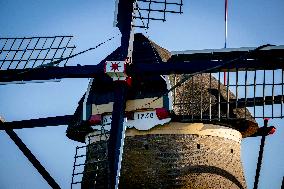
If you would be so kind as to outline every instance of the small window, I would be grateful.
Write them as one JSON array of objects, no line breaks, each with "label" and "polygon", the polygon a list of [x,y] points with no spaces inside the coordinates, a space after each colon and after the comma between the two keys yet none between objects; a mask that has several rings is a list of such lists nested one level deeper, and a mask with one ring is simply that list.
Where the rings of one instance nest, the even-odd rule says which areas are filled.
[{"label": "small window", "polygon": [[197,149],[200,149],[200,144],[197,144]]},{"label": "small window", "polygon": [[231,149],[231,153],[233,153],[233,149]]}]

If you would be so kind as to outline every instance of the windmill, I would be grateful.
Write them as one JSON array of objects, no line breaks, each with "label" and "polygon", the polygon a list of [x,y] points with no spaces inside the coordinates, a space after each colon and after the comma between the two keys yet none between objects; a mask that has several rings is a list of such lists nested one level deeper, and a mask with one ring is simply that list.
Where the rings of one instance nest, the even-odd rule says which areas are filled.
[{"label": "windmill", "polygon": [[[133,74],[133,78],[137,74],[142,74],[164,75],[172,73],[178,73],[176,74],[186,73],[193,73],[204,70],[209,66],[205,64],[200,66],[199,63],[203,61],[205,62],[209,61],[208,59],[202,60],[203,58],[208,56],[208,54],[212,54],[211,52],[207,53],[202,52],[200,56],[200,60],[198,57],[198,53],[191,56],[183,55],[173,56],[168,63],[170,63],[167,66],[159,64],[155,65],[155,70],[153,67],[146,64],[135,65],[133,60],[133,65],[129,66],[129,72]],[[84,66],[80,68],[71,68],[66,67],[63,69],[55,67],[45,67],[47,66],[39,67],[35,70],[31,70],[27,72],[22,70],[10,70],[6,72],[2,72],[4,76],[2,81],[6,82],[9,81],[16,80],[35,79],[42,79],[66,77],[82,77],[83,74],[85,78],[86,77],[91,77],[89,76],[95,73],[98,74],[104,73],[101,71],[96,71],[96,69],[102,69],[103,65],[97,65],[99,66],[87,67]],[[257,51],[253,51],[253,53],[248,53],[247,56],[243,56],[247,52],[252,49],[243,49],[243,51],[237,52],[231,51],[235,53],[228,52],[228,53],[224,52],[220,52],[219,58],[215,56],[219,52],[213,53],[213,57],[209,57],[213,60],[210,62],[216,63],[214,65],[215,69],[221,68],[221,66],[225,66],[224,61],[215,61],[226,54],[231,67],[233,68],[222,68],[224,69],[228,69],[228,71],[235,68],[234,63],[234,59],[242,60],[242,61],[237,61],[244,64],[238,68],[241,69],[254,69],[255,67],[259,68],[259,64],[254,64],[255,57],[247,57],[254,53],[258,53]],[[242,104],[246,104],[248,107],[248,104],[261,104],[275,102],[275,105],[277,102],[281,102],[281,95],[276,98],[272,95],[273,100],[269,100],[269,98],[261,99],[255,99],[250,100],[242,99],[238,101],[233,99],[229,97],[230,101],[226,100],[226,96],[231,96],[229,92],[227,92],[227,95],[222,95],[222,96],[225,101],[220,101],[216,103],[221,107],[222,105],[229,106],[236,103],[239,107],[241,103],[243,107],[246,107]],[[263,68],[271,69],[272,68],[279,68],[280,65],[276,63],[281,63],[281,56],[276,57],[275,65],[270,65],[266,67],[265,61],[269,56],[264,52],[260,51],[260,55],[265,54],[264,57],[257,57],[257,60],[263,63]],[[56,124],[61,124],[65,122],[70,120],[70,116],[63,116],[65,117],[60,117],[52,119],[43,119],[38,121],[44,122],[46,124],[52,124],[47,122],[48,120],[52,121],[53,120],[57,122]],[[204,117],[199,114],[195,113],[191,113],[187,116],[182,113],[183,121],[190,118],[194,117],[193,121],[196,121],[196,114],[200,118],[202,118],[201,121],[206,121],[205,116]],[[186,72],[186,65],[188,60],[187,58],[191,59],[196,56],[193,60],[193,65],[195,60],[196,65],[190,67]],[[15,123],[6,123],[7,126],[11,126],[14,125],[15,127],[19,126],[23,127],[25,122],[17,122],[19,123],[13,122]],[[266,49],[268,53],[273,53],[270,58],[274,57],[275,49],[269,47]],[[35,120],[31,120],[33,121],[26,122],[26,124],[32,126],[40,123]],[[253,59],[249,62],[253,62],[248,65],[252,67],[246,67],[246,62],[249,59]],[[217,90],[217,95],[215,95],[215,98],[220,98],[221,100],[221,96]],[[225,113],[226,117],[230,117],[230,112],[226,111]],[[218,114],[217,118],[219,119],[225,115]],[[238,84],[239,87],[243,87],[247,84]],[[121,47],[122,51],[126,49],[125,46],[128,47],[128,45],[123,46],[125,47]],[[178,114],[174,119],[180,120]],[[120,120],[125,116],[120,115],[121,117],[116,121]],[[121,113],[125,111],[120,110],[116,111]],[[179,65],[176,64],[177,61],[181,61]],[[12,76],[16,71],[17,75]],[[115,114],[114,112],[113,117],[115,121]],[[123,56],[119,53],[118,57]],[[193,82],[194,78],[189,81]],[[214,91],[212,91],[213,97],[214,95]],[[194,67],[195,70],[192,70],[192,67]],[[190,105],[189,109],[193,108]],[[127,39],[125,43],[129,42]],[[128,15],[122,15],[123,17]],[[264,50],[263,48],[258,50]],[[123,59],[118,61],[124,61]],[[277,54],[278,49],[275,53]],[[121,38],[124,39],[125,36]],[[279,51],[281,52],[281,47]],[[122,83],[118,85],[123,85]],[[176,92],[178,93],[178,88]],[[179,104],[174,104],[177,106]],[[114,121],[111,123],[114,124]],[[124,51],[124,55],[126,54]],[[121,29],[124,30],[125,28]],[[179,78],[175,79],[178,80]],[[131,10],[131,8],[128,9]],[[242,59],[247,59],[243,60]],[[118,60],[113,60],[116,61]],[[163,91],[166,92],[168,91]],[[120,96],[122,95],[117,95]],[[210,117],[209,120],[210,122]],[[112,162],[114,161],[109,161]],[[220,86],[221,89],[221,85]]]}]

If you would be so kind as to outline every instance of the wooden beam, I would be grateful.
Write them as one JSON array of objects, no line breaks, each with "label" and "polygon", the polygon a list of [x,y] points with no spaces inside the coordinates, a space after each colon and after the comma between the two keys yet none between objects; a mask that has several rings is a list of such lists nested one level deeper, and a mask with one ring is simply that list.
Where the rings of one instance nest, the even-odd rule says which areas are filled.
[{"label": "wooden beam", "polygon": [[[63,115],[65,116],[61,116],[42,118],[34,119],[17,121],[7,122],[3,123],[6,128],[9,129],[21,129],[26,128],[43,127],[52,126],[67,125],[72,121],[74,116],[72,115]],[[1,126],[0,130],[4,130],[3,126],[2,128]]]}]

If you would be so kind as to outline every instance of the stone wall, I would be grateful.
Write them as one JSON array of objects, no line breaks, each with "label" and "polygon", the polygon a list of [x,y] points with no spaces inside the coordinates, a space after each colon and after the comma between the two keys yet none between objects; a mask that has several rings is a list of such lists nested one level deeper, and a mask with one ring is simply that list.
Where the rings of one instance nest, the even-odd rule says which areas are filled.
[{"label": "stone wall", "polygon": [[120,181],[120,188],[137,188],[146,189],[159,188],[164,189],[169,188],[178,188],[182,189],[186,188],[203,189],[216,188],[233,189],[246,188],[240,157],[240,144],[234,141],[218,137],[183,134],[173,135],[147,135],[143,136],[127,137],[124,150],[124,155],[122,165],[122,175]]},{"label": "stone wall", "polygon": [[[169,128],[173,128],[174,124],[170,124],[170,126],[162,126],[158,129],[154,129],[147,132],[133,131],[130,128],[126,133],[121,175],[119,188],[124,189],[174,189],[215,189],[219,188],[230,189],[246,189],[246,185],[240,157],[241,150],[239,140],[234,140],[229,137],[224,137],[224,133],[219,136],[215,136],[218,132],[218,128],[222,129],[225,127],[215,126],[216,131],[214,136],[201,134],[197,134],[195,129],[194,134],[190,134],[188,129],[181,130],[179,125],[178,132],[172,129],[170,134],[164,129]],[[208,126],[204,126],[200,129],[204,133],[207,127],[212,129],[212,125]],[[89,161],[94,161],[95,155],[89,156]],[[237,130],[229,129],[231,132],[225,132],[231,134]],[[97,143],[93,143],[93,148],[95,151]],[[100,184],[99,188],[107,188],[106,186]],[[190,127],[200,128],[194,124]],[[183,128],[189,128],[188,124]],[[159,132],[164,134],[158,134]],[[92,151],[90,148],[88,151]]]}]

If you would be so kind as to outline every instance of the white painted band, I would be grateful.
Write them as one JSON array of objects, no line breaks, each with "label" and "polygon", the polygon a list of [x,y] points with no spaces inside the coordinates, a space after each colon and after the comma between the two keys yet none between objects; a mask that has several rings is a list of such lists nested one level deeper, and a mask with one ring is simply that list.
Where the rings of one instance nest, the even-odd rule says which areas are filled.
[{"label": "white painted band", "polygon": [[[148,135],[155,134],[188,134],[206,136],[211,136],[220,137],[232,140],[241,143],[242,136],[240,132],[234,129],[229,128],[224,126],[210,124],[196,123],[187,123],[171,122],[169,123],[161,126],[161,125],[154,127],[152,129],[141,131],[143,130],[138,130],[134,128],[128,128],[126,131],[126,136]],[[93,137],[91,142],[95,142],[99,140],[103,140],[101,137],[100,139],[97,137]],[[88,136],[97,134],[102,131],[96,131],[92,133],[88,135]]]},{"label": "white painted band", "polygon": [[240,143],[242,138],[242,136],[240,132],[234,129],[229,128],[224,126],[210,124],[196,123],[185,123],[175,122],[171,122],[162,126],[157,126],[149,130],[145,131],[139,131],[133,128],[131,129],[127,129],[126,134],[126,136],[146,135],[149,134],[189,134],[205,136],[213,136],[220,137],[228,139],[233,140]]}]

